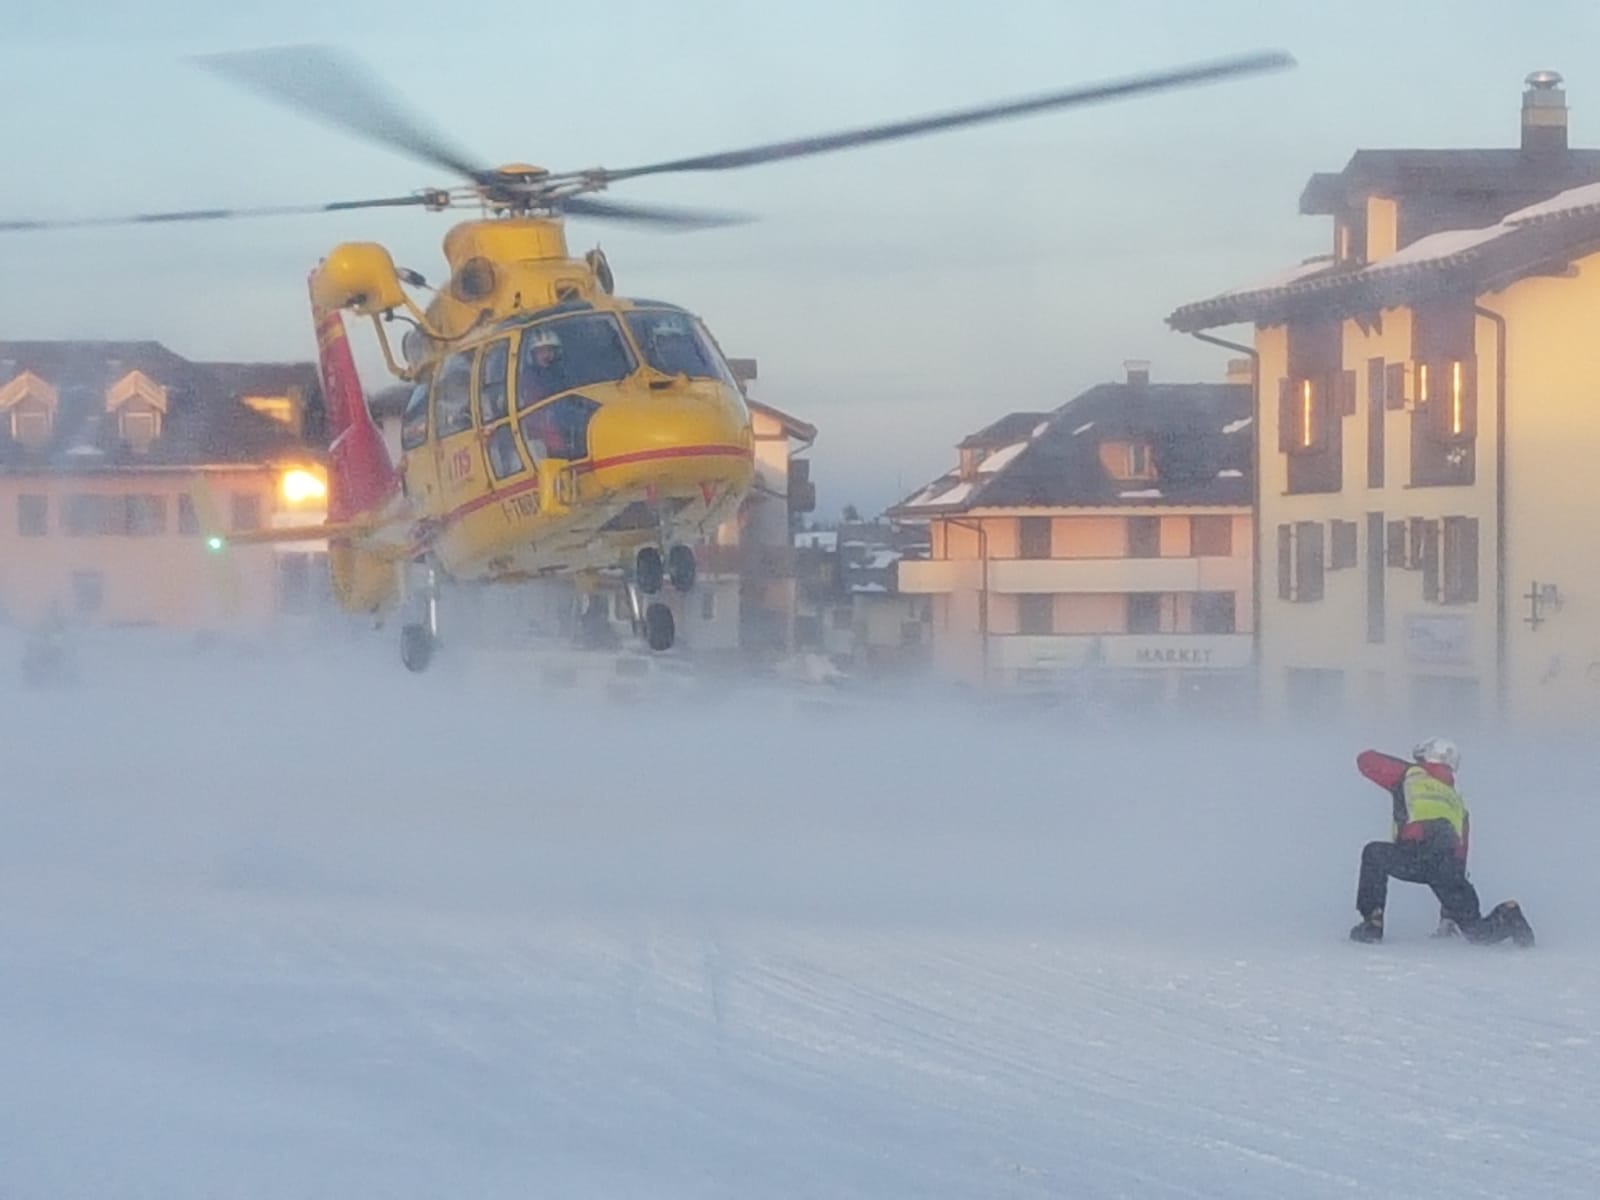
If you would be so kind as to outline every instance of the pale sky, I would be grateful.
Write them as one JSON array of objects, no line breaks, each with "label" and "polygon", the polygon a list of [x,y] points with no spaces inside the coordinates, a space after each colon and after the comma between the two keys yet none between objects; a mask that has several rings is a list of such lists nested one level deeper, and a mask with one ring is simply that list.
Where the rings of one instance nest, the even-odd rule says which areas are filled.
[{"label": "pale sky", "polygon": [[[818,425],[819,517],[852,503],[874,513],[948,467],[957,440],[1008,410],[1051,408],[1144,357],[1158,380],[1220,379],[1227,354],[1165,329],[1168,311],[1328,248],[1324,222],[1296,214],[1299,190],[1313,170],[1338,170],[1357,146],[1515,145],[1523,76],[1544,67],[1566,75],[1574,145],[1600,145],[1600,70],[1583,70],[1600,40],[1600,4],[1571,0],[1522,7],[1488,0],[1123,2],[922,0],[544,5],[498,0],[455,6],[287,0],[242,7],[197,0],[94,0],[58,6],[0,0],[9,53],[0,219],[318,201],[393,194],[459,182],[232,88],[180,60],[187,54],[302,41],[332,42],[357,54],[437,128],[485,162],[530,161],[555,169],[614,167],[917,115],[1258,49],[1288,49],[1298,69],[749,170],[618,184],[616,198],[732,209],[760,217],[751,225],[682,235],[571,220],[573,251],[603,243],[623,293],[672,300],[701,313],[729,354],[760,359],[756,395]],[[314,353],[303,283],[320,255],[340,240],[377,240],[433,280],[450,215],[381,211],[189,226],[1,236],[0,337],[153,338],[192,358],[310,359]],[[352,330],[369,390],[388,384],[370,329]]]}]

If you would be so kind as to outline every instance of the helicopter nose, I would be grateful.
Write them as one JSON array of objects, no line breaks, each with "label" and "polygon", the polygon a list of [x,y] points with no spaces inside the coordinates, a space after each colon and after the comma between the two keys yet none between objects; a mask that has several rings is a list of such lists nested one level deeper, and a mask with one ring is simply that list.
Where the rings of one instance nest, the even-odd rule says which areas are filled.
[{"label": "helicopter nose", "polygon": [[727,400],[689,394],[652,392],[649,396],[612,401],[594,414],[589,433],[590,472],[606,491],[636,488],[696,488],[706,482],[747,484],[753,473],[753,442],[747,416]]}]

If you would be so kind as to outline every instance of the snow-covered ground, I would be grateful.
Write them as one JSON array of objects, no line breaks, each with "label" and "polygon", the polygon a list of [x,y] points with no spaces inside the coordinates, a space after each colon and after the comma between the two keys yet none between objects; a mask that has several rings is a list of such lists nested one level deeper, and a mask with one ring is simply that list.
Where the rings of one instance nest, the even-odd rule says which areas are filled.
[{"label": "snow-covered ground", "polygon": [[[74,691],[22,692],[5,673],[0,824],[0,1197],[66,1197],[1332,1197],[1593,1197],[1600,1186],[1600,773],[1592,748],[1465,738],[1463,784],[1474,810],[1474,876],[1486,903],[1517,895],[1541,937],[1533,953],[1429,940],[1435,908],[1423,890],[1396,884],[1388,945],[1346,943],[1360,843],[1387,830],[1386,798],[1352,770],[1362,733],[1076,727],[1066,714],[984,714],[940,700],[835,710],[763,703],[761,692],[689,692],[622,705],[451,671],[408,677],[386,643],[318,660],[102,653]],[[1392,750],[1429,730],[1393,730]]]}]

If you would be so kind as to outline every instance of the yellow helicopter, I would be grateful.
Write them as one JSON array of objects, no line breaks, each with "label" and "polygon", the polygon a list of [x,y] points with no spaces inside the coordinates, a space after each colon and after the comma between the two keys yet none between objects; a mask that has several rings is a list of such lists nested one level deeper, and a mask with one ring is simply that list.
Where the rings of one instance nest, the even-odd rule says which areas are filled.
[{"label": "yellow helicopter", "polygon": [[[617,297],[610,265],[598,247],[577,258],[568,249],[562,218],[572,216],[682,230],[726,224],[738,218],[599,199],[593,194],[621,181],[668,173],[718,171],[812,155],[1293,65],[1286,53],[1257,53],[948,113],[831,134],[620,169],[555,172],[524,164],[485,169],[429,131],[349,59],[327,48],[298,46],[208,56],[197,61],[226,79],[464,179],[465,185],[402,195],[306,206],[184,211],[66,221],[0,221],[0,231],[29,231],[71,226],[178,222],[375,208],[477,206],[479,215],[448,230],[443,245],[449,278],[423,307],[406,291],[428,284],[375,243],[345,243],[328,252],[308,278],[330,435],[326,524],[232,536],[231,543],[327,539],[335,594],[346,610],[380,616],[402,607],[401,658],[409,670],[425,670],[437,645],[440,578],[493,582],[620,572],[637,631],[654,651],[673,646],[674,620],[661,589],[689,590],[696,582],[695,544],[737,512],[755,473],[750,418],[739,386],[705,323],[680,305]],[[389,371],[415,385],[402,418],[402,459],[393,464],[366,404],[340,313],[371,317]],[[397,319],[410,323],[396,356],[384,325]]]}]

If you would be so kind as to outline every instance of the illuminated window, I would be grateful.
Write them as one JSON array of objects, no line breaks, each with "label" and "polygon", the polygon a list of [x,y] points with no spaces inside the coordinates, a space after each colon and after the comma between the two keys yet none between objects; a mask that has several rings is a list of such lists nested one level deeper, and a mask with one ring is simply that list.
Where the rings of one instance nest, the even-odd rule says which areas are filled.
[{"label": "illuminated window", "polygon": [[1329,414],[1330,386],[1323,378],[1304,377],[1280,381],[1279,447],[1282,452],[1293,455],[1315,454],[1326,448]]},{"label": "illuminated window", "polygon": [[1475,360],[1471,358],[1417,363],[1417,406],[1428,413],[1428,429],[1435,440],[1446,445],[1459,445],[1472,441],[1476,435],[1476,413],[1477,405]]},{"label": "illuminated window", "polygon": [[1453,436],[1460,436],[1463,431],[1463,423],[1462,366],[1461,362],[1457,361],[1452,364],[1451,413],[1451,432]]}]

